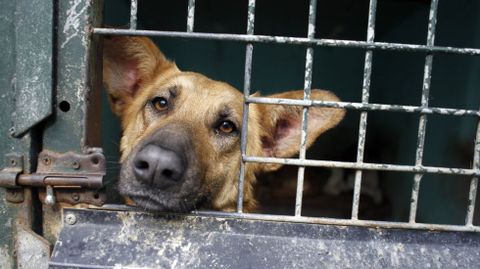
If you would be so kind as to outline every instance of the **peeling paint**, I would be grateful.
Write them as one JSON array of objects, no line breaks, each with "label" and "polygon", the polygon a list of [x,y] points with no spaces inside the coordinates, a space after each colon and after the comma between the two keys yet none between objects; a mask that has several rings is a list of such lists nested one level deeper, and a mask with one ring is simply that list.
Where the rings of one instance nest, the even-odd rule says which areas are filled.
[{"label": "peeling paint", "polygon": [[60,47],[63,48],[65,47],[67,43],[75,37],[78,37],[82,32],[80,28],[81,22],[81,17],[88,7],[88,5],[84,5],[80,10],[77,10],[79,5],[84,1],[81,0],[74,0],[70,2],[71,7],[66,11],[67,18],[64,25],[63,32],[65,36],[65,40]]},{"label": "peeling paint", "polygon": [[187,19],[187,32],[193,32],[194,28],[194,24],[195,6],[195,0],[189,0],[188,2]]},{"label": "peeling paint", "polygon": [[193,39],[235,41],[249,43],[273,43],[310,46],[339,47],[373,50],[406,51],[416,52],[433,53],[462,54],[463,55],[480,55],[480,49],[474,48],[462,48],[443,46],[433,46],[410,44],[359,41],[330,39],[315,39],[277,36],[255,35],[247,32],[247,35],[237,34],[225,34],[209,33],[165,31],[143,30],[115,29],[111,28],[94,28],[93,32],[97,34],[106,35],[122,35],[145,36],[157,36]]}]

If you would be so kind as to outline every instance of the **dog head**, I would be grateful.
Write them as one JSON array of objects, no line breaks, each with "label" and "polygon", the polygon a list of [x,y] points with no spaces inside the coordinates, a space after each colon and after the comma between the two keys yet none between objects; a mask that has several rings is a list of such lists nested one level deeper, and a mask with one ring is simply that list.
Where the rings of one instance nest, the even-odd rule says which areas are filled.
[{"label": "dog head", "polygon": [[[112,37],[104,39],[103,75],[113,112],[121,118],[123,132],[121,142],[121,161],[122,165],[118,186],[121,194],[131,199],[138,206],[155,211],[189,211],[202,201],[207,208],[230,211],[236,207],[237,184],[241,159],[240,142],[244,96],[239,91],[226,83],[213,80],[197,73],[180,71],[174,63],[166,59],[150,39],[143,37]],[[300,129],[303,107],[251,104],[249,114],[247,154],[252,156],[289,157],[298,153],[300,141]],[[338,124],[346,112],[342,109],[313,107],[309,109],[307,146],[311,145],[320,134]],[[256,174],[276,170],[281,165],[247,163],[245,173],[244,204],[245,211],[254,210],[256,203],[252,193]],[[334,101],[339,99],[328,91],[312,90],[312,99]],[[276,98],[303,99],[303,91],[292,91],[270,96]]]}]

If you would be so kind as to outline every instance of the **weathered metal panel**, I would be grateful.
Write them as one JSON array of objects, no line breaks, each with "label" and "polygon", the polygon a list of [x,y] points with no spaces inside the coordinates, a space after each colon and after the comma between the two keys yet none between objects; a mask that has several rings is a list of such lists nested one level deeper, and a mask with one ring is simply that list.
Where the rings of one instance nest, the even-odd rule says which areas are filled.
[{"label": "weathered metal panel", "polygon": [[16,58],[15,99],[15,112],[13,116],[14,125],[12,131],[15,136],[21,135],[33,126],[49,116],[52,112],[52,74],[53,18],[53,1],[37,0],[17,0],[16,3],[15,30]]},{"label": "weathered metal panel", "polygon": [[[23,134],[16,138],[12,137],[14,112],[15,112],[15,86],[18,79],[16,72],[16,62],[17,58],[16,51],[21,44],[16,44],[17,39],[15,30],[16,16],[22,15],[17,13],[17,1],[0,1],[0,8],[0,48],[2,52],[0,59],[0,123],[0,157],[2,160],[0,163],[0,170],[5,167],[3,161],[5,154],[13,152],[22,156],[24,161],[24,172],[31,172],[31,165],[35,150],[35,145],[32,141],[32,136],[30,131]],[[16,264],[14,253],[14,238],[15,228],[18,223],[22,223],[29,226],[31,222],[31,206],[30,208],[31,197],[29,189],[24,191],[24,203],[15,204],[6,202],[7,191],[0,187],[0,225],[1,229],[0,238],[0,268],[14,268]]]},{"label": "weathered metal panel", "polygon": [[[55,11],[56,33],[54,42],[55,54],[54,62],[56,66],[54,75],[55,79],[54,94],[54,117],[51,117],[45,127],[43,135],[43,149],[59,153],[70,152],[81,154],[87,154],[91,152],[91,147],[100,146],[100,117],[101,65],[99,36],[92,36],[92,28],[100,26],[103,9],[103,1],[81,0],[56,1]],[[53,243],[56,239],[61,213],[58,206],[43,205],[43,219],[48,221],[43,222],[44,237]],[[47,188],[47,199],[50,203],[54,201],[52,188]],[[63,196],[59,200],[64,201]]]},{"label": "weathered metal panel", "polygon": [[55,246],[50,268],[126,268],[132,267],[161,268],[383,268],[387,267],[402,268],[476,268],[480,262],[480,235],[476,233],[438,232],[353,227],[331,226],[255,220],[178,215],[153,215],[141,212],[68,209],[65,213],[65,223],[59,239]]},{"label": "weathered metal panel", "polygon": [[[101,80],[97,79],[101,74],[96,47],[91,45],[98,44],[92,41],[91,29],[98,24],[102,8],[102,1],[80,0],[67,0],[65,1],[57,1],[57,33],[55,43],[56,52],[55,61],[57,67],[55,71],[56,82],[55,89],[55,101],[56,115],[51,120],[44,132],[44,148],[59,152],[73,151],[78,152],[84,152],[87,146],[94,146],[99,144],[99,112],[88,121],[89,109],[93,107],[92,103],[101,100],[97,93],[101,90],[97,83]],[[90,132],[96,135],[87,136]]]}]

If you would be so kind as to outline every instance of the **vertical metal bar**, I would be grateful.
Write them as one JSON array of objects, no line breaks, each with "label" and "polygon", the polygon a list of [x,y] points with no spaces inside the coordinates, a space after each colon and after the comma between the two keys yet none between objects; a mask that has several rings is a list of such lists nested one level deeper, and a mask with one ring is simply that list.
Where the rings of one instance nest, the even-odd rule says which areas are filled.
[{"label": "vertical metal bar", "polygon": [[137,27],[137,9],[138,5],[137,0],[131,0],[130,17],[130,29],[136,29]]},{"label": "vertical metal bar", "polygon": [[[246,156],[248,125],[249,104],[244,100],[250,95],[251,75],[252,64],[253,50],[253,44],[249,42],[246,46],[246,50],[244,84],[244,95],[243,116],[242,120],[241,141],[241,150],[242,158],[240,166],[240,171],[238,183],[237,208],[237,213],[243,213],[244,178],[245,180],[245,168],[246,164],[243,158]],[[248,35],[253,35],[254,33],[255,2],[255,0],[249,0],[248,7],[247,32]]]},{"label": "vertical metal bar", "polygon": [[[468,205],[467,209],[466,224],[468,226],[472,226],[473,222],[475,207],[477,193],[478,183],[478,177],[473,177],[471,181],[469,195]],[[479,119],[477,126],[477,131],[475,140],[474,153],[473,164],[472,168],[478,170],[480,169],[480,121]]]},{"label": "vertical metal bar", "polygon": [[[364,72],[362,91],[362,104],[367,104],[369,101],[369,95],[371,79],[372,63],[373,54],[372,50],[367,50],[365,55]],[[357,152],[357,163],[363,163],[365,143],[367,128],[367,112],[362,110],[360,118]],[[358,212],[360,199],[362,175],[362,170],[357,170],[355,174],[354,189],[353,197],[351,219],[358,220]],[[374,43],[375,31],[375,23],[377,0],[370,0],[367,35],[367,43]]]},{"label": "vertical metal bar", "polygon": [[[433,55],[429,53],[426,57],[424,69],[424,74],[422,90],[421,105],[422,108],[427,108],[428,106],[433,60]],[[426,131],[427,115],[421,114],[419,121],[418,134],[416,150],[415,166],[421,166],[423,161],[423,155]],[[424,175],[419,173],[414,175],[414,181],[411,195],[410,206],[409,223],[415,223],[418,203],[419,191],[421,180]],[[436,19],[438,0],[432,0],[430,8],[427,38],[427,46],[434,46]]]},{"label": "vertical metal bar", "polygon": [[[313,57],[314,51],[313,47],[308,47],[306,51],[305,73],[304,80],[304,100],[310,100],[311,93],[312,77],[312,73]],[[303,192],[304,178],[305,166],[299,166],[298,170],[296,191],[295,212],[295,216],[301,216],[302,206]],[[306,156],[307,128],[308,128],[308,115],[309,107],[303,107],[300,142],[299,159],[301,160],[305,160]],[[316,11],[317,9],[317,0],[311,0],[309,7],[309,20],[307,37],[310,39],[314,39],[315,35]]]},{"label": "vertical metal bar", "polygon": [[194,24],[195,6],[195,0],[189,0],[188,4],[187,19],[187,32],[193,32],[194,30]]}]

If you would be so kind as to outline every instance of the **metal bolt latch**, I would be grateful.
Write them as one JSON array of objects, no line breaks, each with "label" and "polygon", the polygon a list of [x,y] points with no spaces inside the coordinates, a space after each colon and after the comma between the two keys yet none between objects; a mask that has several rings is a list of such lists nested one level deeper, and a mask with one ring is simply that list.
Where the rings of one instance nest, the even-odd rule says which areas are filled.
[{"label": "metal bolt latch", "polygon": [[76,216],[74,214],[70,213],[68,213],[65,217],[65,222],[70,225],[74,225],[77,221]]}]

